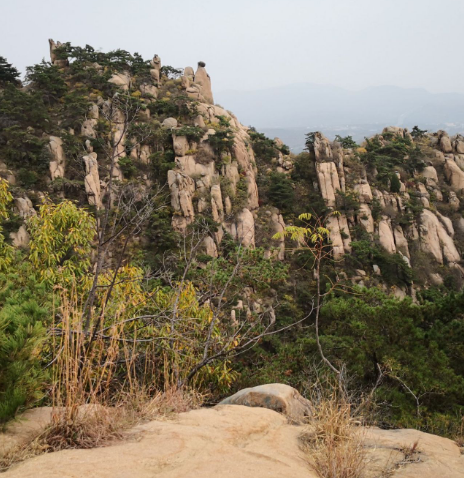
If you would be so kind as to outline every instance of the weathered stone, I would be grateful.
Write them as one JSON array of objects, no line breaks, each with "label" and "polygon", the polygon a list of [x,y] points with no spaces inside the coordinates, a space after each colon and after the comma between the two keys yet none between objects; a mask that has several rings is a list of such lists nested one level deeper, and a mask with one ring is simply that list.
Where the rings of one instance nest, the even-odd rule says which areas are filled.
[{"label": "weathered stone", "polygon": [[21,225],[18,231],[16,232],[10,233],[10,238],[11,236],[13,246],[20,248],[24,248],[28,246],[29,245],[30,237],[25,226],[26,225]]},{"label": "weathered stone", "polygon": [[211,187],[211,197],[212,217],[215,222],[220,223],[224,220],[224,211],[222,199],[222,195],[220,186],[216,184]]},{"label": "weathered stone", "polygon": [[456,248],[452,239],[448,234],[442,223],[438,220],[437,216],[430,211],[426,209],[421,213],[420,238],[421,249],[426,252],[431,253],[438,263],[443,264],[444,259],[449,263],[453,264],[459,262],[461,258]]},{"label": "weathered stone", "polygon": [[51,157],[49,165],[50,174],[52,180],[59,178],[63,178],[65,173],[65,157],[63,147],[63,143],[60,137],[50,136],[50,141],[48,146],[50,153]]},{"label": "weathered stone", "polygon": [[371,234],[374,233],[374,222],[370,208],[367,204],[361,203],[363,204],[360,204],[358,217],[359,221],[366,231],[367,232]]},{"label": "weathered stone", "polygon": [[214,104],[214,101],[212,92],[211,81],[210,77],[206,71],[204,63],[200,62],[199,61],[197,70],[194,77],[194,83],[199,86],[200,86],[200,90],[201,94],[209,104]]},{"label": "weathered stone", "polygon": [[194,76],[194,69],[192,67],[188,66],[184,68],[184,76],[185,76],[191,80],[193,80]]},{"label": "weathered stone", "polygon": [[319,183],[321,193],[328,207],[335,207],[336,203],[336,191],[340,190],[340,184],[337,169],[333,162],[323,162],[325,163],[317,162],[316,167]]},{"label": "weathered stone", "polygon": [[453,148],[449,137],[447,133],[443,132],[442,133],[440,137],[439,142],[440,147],[444,154],[445,153],[451,153],[453,152]]},{"label": "weathered stone", "polygon": [[102,201],[101,188],[98,169],[97,154],[95,153],[91,153],[88,155],[83,157],[86,169],[85,184],[85,188],[88,198],[89,204],[94,205],[99,209],[102,207]]},{"label": "weathered stone", "polygon": [[285,238],[282,233],[284,232],[285,228],[285,223],[282,215],[275,212],[271,216],[272,232],[272,236],[278,233],[282,236],[277,240],[279,244],[278,258],[280,260],[285,260]]},{"label": "weathered stone", "polygon": [[297,423],[302,422],[305,418],[312,415],[312,407],[310,402],[300,395],[298,391],[289,385],[274,383],[276,384],[268,384],[244,389],[229,397],[220,402],[219,405],[242,405],[250,407],[257,407],[270,409],[284,414],[292,421]]},{"label": "weathered stone", "polygon": [[158,90],[155,86],[150,84],[145,83],[140,85],[140,90],[142,94],[143,97],[156,99],[158,95]]},{"label": "weathered stone", "polygon": [[400,225],[396,225],[393,231],[396,249],[398,251],[408,258],[409,260],[410,256],[408,242],[404,235],[403,229],[402,229]]},{"label": "weathered stone", "polygon": [[162,123],[162,126],[167,129],[177,128],[178,123],[176,119],[171,117],[170,118],[166,118]]},{"label": "weathered stone", "polygon": [[26,196],[27,197],[20,197],[14,198],[14,202],[15,208],[17,212],[20,217],[25,219],[30,217],[36,215],[36,212],[30,199]]},{"label": "weathered stone", "polygon": [[90,118],[92,119],[87,119],[83,121],[81,128],[81,135],[84,136],[95,139],[97,135],[96,134],[95,128],[97,124],[98,123],[96,119]]},{"label": "weathered stone", "polygon": [[114,73],[108,81],[108,82],[113,84],[119,87],[121,87],[122,90],[127,91],[129,88],[131,84],[131,80],[130,75],[128,72],[123,72],[119,73]]},{"label": "weathered stone", "polygon": [[203,242],[205,249],[206,254],[212,257],[217,257],[218,253],[216,244],[214,240],[211,236],[206,236]]},{"label": "weathered stone", "polygon": [[189,149],[189,144],[186,136],[176,136],[174,131],[172,136],[173,140],[173,144],[174,150],[176,156],[184,156],[185,154]]},{"label": "weathered stone", "polygon": [[420,174],[426,178],[432,179],[433,181],[438,182],[438,177],[436,169],[432,166],[426,166]]},{"label": "weathered stone", "polygon": [[354,191],[357,192],[361,203],[371,203],[373,198],[371,188],[368,182],[367,181],[363,181],[359,183],[354,185]]},{"label": "weathered stone", "polygon": [[460,206],[460,201],[457,197],[455,192],[451,191],[450,193],[449,191],[449,196],[448,201],[452,209],[455,211],[459,210]]},{"label": "weathered stone", "polygon": [[193,222],[195,216],[192,199],[193,194],[195,190],[195,183],[193,179],[182,173],[170,170],[172,171],[168,171],[168,182],[171,192],[171,204],[176,213],[173,217],[173,225],[177,230],[184,231],[187,225]]},{"label": "weathered stone", "polygon": [[461,170],[454,160],[446,159],[444,166],[445,175],[451,186],[455,191],[461,191],[464,187],[464,171]]},{"label": "weathered stone", "polygon": [[392,253],[396,253],[396,247],[393,232],[391,226],[391,222],[387,216],[383,216],[379,224],[379,243],[387,252]]},{"label": "weathered stone", "polygon": [[317,132],[315,134],[313,146],[315,157],[317,162],[330,161],[333,159],[333,155],[330,141],[321,133]]},{"label": "weathered stone", "polygon": [[62,43],[58,41],[59,42],[54,42],[53,39],[49,39],[50,55],[51,63],[56,66],[60,68],[64,67],[68,65],[68,60],[66,59],[59,59],[57,58],[57,54],[55,52],[56,48],[61,47]]}]

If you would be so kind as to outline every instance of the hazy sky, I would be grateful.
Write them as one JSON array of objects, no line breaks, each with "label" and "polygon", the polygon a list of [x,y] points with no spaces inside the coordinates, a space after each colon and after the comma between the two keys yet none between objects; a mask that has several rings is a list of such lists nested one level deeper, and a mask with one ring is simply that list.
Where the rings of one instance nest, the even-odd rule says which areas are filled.
[{"label": "hazy sky", "polygon": [[164,63],[176,67],[195,66],[198,60],[205,61],[213,82],[213,92],[228,89],[256,89],[299,82],[331,84],[352,89],[387,84],[408,87],[422,87],[434,92],[464,92],[464,0],[171,0],[1,0],[0,55],[6,57],[21,70],[43,58],[49,59],[48,38],[83,46],[87,43],[105,51],[120,48],[139,53],[147,59],[157,52]]}]

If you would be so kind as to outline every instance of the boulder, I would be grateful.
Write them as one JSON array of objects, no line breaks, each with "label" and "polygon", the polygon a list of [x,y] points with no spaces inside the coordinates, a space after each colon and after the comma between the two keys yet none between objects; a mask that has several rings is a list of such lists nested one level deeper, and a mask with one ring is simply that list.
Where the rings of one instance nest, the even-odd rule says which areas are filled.
[{"label": "boulder", "polygon": [[142,94],[143,97],[153,98],[156,99],[158,95],[158,90],[154,85],[150,85],[150,84],[145,83],[140,85],[140,90]]},{"label": "boulder", "polygon": [[432,166],[428,166],[424,168],[421,174],[426,178],[432,179],[433,181],[438,182],[438,177],[436,169]]},{"label": "boulder", "polygon": [[27,196],[23,198],[22,197],[14,198],[14,205],[17,212],[20,217],[25,219],[30,217],[36,215],[36,212],[33,206],[32,202]]},{"label": "boulder", "polygon": [[172,139],[173,137],[173,145],[174,151],[176,156],[184,156],[185,154],[189,149],[189,144],[186,136],[176,136],[173,131]]},{"label": "boulder", "polygon": [[452,153],[453,149],[450,138],[447,133],[443,132],[441,132],[439,143],[440,148],[443,153]]},{"label": "boulder", "polygon": [[297,423],[302,422],[304,418],[312,415],[312,407],[310,402],[306,399],[295,389],[288,385],[275,383],[273,384],[267,384],[244,389],[229,397],[220,402],[219,405],[242,405],[250,407],[258,407],[270,409],[284,414],[292,421]]},{"label": "boulder", "polygon": [[[282,215],[276,212],[271,215],[272,236],[278,233],[283,233],[285,229],[285,223]],[[285,260],[285,238],[283,235],[277,240],[279,244],[278,246],[279,250],[277,258],[280,260]]]},{"label": "boulder", "polygon": [[245,208],[237,215],[236,226],[236,240],[246,247],[250,246],[254,247],[255,243],[255,225],[253,215],[249,209]]},{"label": "boulder", "polygon": [[120,73],[116,73],[112,75],[108,82],[113,84],[119,87],[125,91],[129,89],[131,82],[130,74],[127,72],[122,72]]},{"label": "boulder", "polygon": [[456,191],[461,191],[464,187],[464,170],[463,172],[453,159],[446,159],[444,166],[445,175],[450,184],[451,188]]},{"label": "boulder", "polygon": [[206,236],[203,242],[206,254],[212,257],[218,257],[218,253],[216,244],[214,240],[211,236]]},{"label": "boulder", "polygon": [[177,128],[177,126],[178,124],[176,119],[171,117],[168,118],[167,118],[162,122],[162,126],[167,129]]},{"label": "boulder", "polygon": [[84,136],[95,139],[97,135],[96,134],[95,128],[98,122],[96,119],[92,118],[88,119],[87,119],[82,123],[81,130],[81,135]]},{"label": "boulder", "polygon": [[[219,405],[213,408],[203,408],[179,414],[175,420],[154,420],[131,429],[123,440],[112,440],[103,447],[91,449],[72,449],[43,454],[18,464],[4,474],[4,478],[74,478],[78,477],[107,478],[150,478],[155,476],[162,478],[194,477],[211,478],[268,478],[272,477],[315,478],[319,475],[309,466],[307,451],[303,451],[299,439],[305,428],[288,423],[287,417],[266,408],[235,405]],[[458,445],[451,440],[411,429],[383,430],[373,427],[369,428],[359,428],[367,456],[363,476],[369,478],[388,476],[407,478],[464,478],[464,458]],[[23,437],[30,437],[43,429],[50,419],[52,409],[32,409],[26,420],[13,422],[18,429],[14,437],[9,429],[5,442],[8,446],[25,443]]]},{"label": "boulder", "polygon": [[17,232],[10,233],[10,237],[12,241],[13,246],[20,248],[24,248],[28,246],[29,245],[30,237],[24,224],[23,225],[22,224]]},{"label": "boulder", "polygon": [[50,55],[51,63],[56,66],[60,68],[64,67],[68,65],[68,60],[66,59],[58,59],[56,54],[55,52],[56,48],[61,47],[62,43],[58,41],[59,42],[54,42],[54,40],[53,39],[49,39]]}]

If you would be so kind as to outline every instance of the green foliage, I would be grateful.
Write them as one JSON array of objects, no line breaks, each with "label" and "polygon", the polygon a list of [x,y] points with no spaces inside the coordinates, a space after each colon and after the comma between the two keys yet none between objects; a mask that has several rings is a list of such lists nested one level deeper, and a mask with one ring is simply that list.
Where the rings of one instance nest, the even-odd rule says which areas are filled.
[{"label": "green foliage", "polygon": [[358,214],[360,207],[360,202],[358,194],[352,190],[348,189],[344,192],[340,190],[336,191],[337,199],[337,209],[341,212],[348,214]]},{"label": "green foliage", "polygon": [[67,92],[68,88],[58,67],[42,60],[42,63],[31,67],[27,67],[26,80],[34,89],[41,92],[44,102],[50,104],[58,102]]},{"label": "green foliage", "polygon": [[159,99],[149,103],[148,108],[152,115],[163,117],[182,117],[191,118],[197,115],[196,102],[183,93],[178,93],[173,95]]},{"label": "green foliage", "polygon": [[214,150],[216,155],[220,156],[224,153],[230,153],[231,150],[234,143],[234,133],[231,128],[227,128],[222,130],[216,130],[215,135],[209,135],[207,140]]},{"label": "green foliage", "polygon": [[0,85],[4,85],[7,83],[11,83],[15,85],[19,83],[19,77],[20,75],[18,71],[12,64],[8,63],[7,59],[1,56],[0,57]]},{"label": "green foliage", "polygon": [[265,163],[270,163],[274,159],[279,157],[277,145],[276,145],[275,141],[268,138],[262,133],[257,132],[254,128],[250,128],[248,132],[251,139],[252,143],[253,150],[257,158]]},{"label": "green foliage", "polygon": [[270,176],[270,181],[268,195],[271,204],[283,211],[289,212],[293,209],[295,198],[295,194],[292,183],[287,174],[274,172]]},{"label": "green foliage", "polygon": [[15,126],[41,128],[45,128],[49,120],[49,115],[41,94],[37,92],[28,93],[17,88],[8,83],[3,91],[3,93],[0,97],[0,117],[1,125],[0,133],[4,139],[2,141],[7,141],[7,137],[1,130],[1,129]]},{"label": "green foliage", "polygon": [[219,292],[229,282],[228,295],[229,301],[242,294],[244,287],[251,287],[257,292],[266,290],[286,280],[288,276],[288,265],[276,259],[264,259],[265,250],[261,248],[240,248],[234,244],[228,254],[209,261],[205,268],[192,271],[192,278],[198,285],[200,292],[204,289],[207,292],[211,286]]},{"label": "green foliage", "polygon": [[160,70],[160,74],[161,76],[165,76],[169,79],[176,79],[183,75],[183,69],[177,69],[173,67],[168,65],[163,65]]},{"label": "green foliage", "polygon": [[149,60],[143,60],[140,54],[136,53],[132,54],[124,50],[120,49],[114,50],[107,53],[95,50],[92,46],[88,45],[84,47],[75,47],[68,42],[55,49],[55,53],[59,59],[67,59],[71,61],[71,65],[76,64],[82,67],[91,64],[96,63],[103,67],[115,72],[129,71],[133,76],[149,76],[150,64]]},{"label": "green foliage", "polygon": [[10,245],[6,243],[5,238],[3,234],[3,224],[9,218],[8,211],[9,205],[12,201],[13,197],[9,191],[8,182],[0,177],[0,271],[5,270],[10,266],[13,258],[14,253],[13,249]]},{"label": "green foliage", "polygon": [[401,183],[396,173],[393,173],[390,177],[390,191],[393,193],[399,193],[401,189]]},{"label": "green foliage", "polygon": [[[374,289],[357,291],[355,297],[345,296],[334,298],[324,306],[322,312],[326,347],[331,349],[332,359],[347,363],[349,375],[356,378],[359,384],[374,384],[381,369],[386,375],[378,393],[379,401],[386,400],[389,405],[385,419],[397,426],[427,426],[435,414],[448,413],[461,413],[464,405],[464,381],[462,373],[462,363],[457,363],[456,358],[462,356],[462,347],[455,348],[456,342],[451,338],[462,332],[462,310],[458,312],[463,300],[462,295],[443,298],[438,304],[426,303],[420,306],[413,303],[410,298],[400,301]],[[419,411],[414,398],[403,384],[407,385],[421,401]]]},{"label": "green foliage", "polygon": [[44,386],[47,378],[47,372],[43,369],[41,354],[42,348],[46,339],[46,330],[45,325],[50,318],[50,312],[52,308],[52,295],[33,273],[29,263],[19,256],[15,260],[15,271],[0,273],[0,367],[2,371],[0,375],[0,423],[4,423],[15,415],[19,408],[29,406],[43,397]]},{"label": "green foliage", "polygon": [[368,270],[372,270],[374,263],[380,267],[382,277],[388,285],[410,285],[412,280],[412,271],[401,255],[397,253],[393,254],[389,254],[379,245],[373,243],[369,237],[351,243],[352,253],[344,257],[347,263],[355,268],[360,268]]},{"label": "green foliage", "polygon": [[203,130],[199,127],[186,125],[186,126],[179,127],[181,128],[175,130],[176,137],[177,136],[186,136],[188,141],[199,142],[199,141],[204,135],[205,134]]},{"label": "green foliage", "polygon": [[421,130],[418,126],[414,126],[411,132],[411,136],[415,139],[421,138],[424,137],[427,132],[427,130]]},{"label": "green foliage", "polygon": [[29,257],[33,265],[39,269],[43,279],[51,283],[73,281],[89,270],[91,243],[96,232],[95,219],[86,211],[78,207],[70,201],[66,200],[58,204],[46,202],[40,206],[38,214],[30,218],[28,224],[31,236]]},{"label": "green foliage", "polygon": [[334,140],[340,143],[341,143],[342,147],[349,149],[357,148],[360,146],[353,140],[352,136],[341,137],[340,135],[336,135]]},{"label": "green foliage", "polygon": [[123,156],[119,159],[118,163],[126,179],[130,179],[134,177],[134,175],[138,172],[137,168],[134,164],[132,158],[129,156]]},{"label": "green foliage", "polygon": [[313,150],[316,137],[316,132],[310,132],[306,134],[305,135],[305,142],[306,148],[310,153]]},{"label": "green foliage", "polygon": [[157,183],[161,186],[165,185],[167,178],[167,174],[169,170],[175,168],[175,152],[171,149],[166,149],[168,150],[155,152],[150,156],[151,166],[152,164],[153,177]]}]

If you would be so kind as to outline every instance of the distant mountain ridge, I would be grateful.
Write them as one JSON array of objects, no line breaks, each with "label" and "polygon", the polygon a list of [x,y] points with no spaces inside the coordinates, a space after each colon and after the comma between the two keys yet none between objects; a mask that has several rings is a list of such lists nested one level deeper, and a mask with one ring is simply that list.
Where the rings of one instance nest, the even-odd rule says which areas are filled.
[{"label": "distant mountain ridge", "polygon": [[464,128],[464,94],[456,93],[432,93],[420,88],[404,88],[393,86],[379,86],[353,91],[334,86],[309,83],[298,83],[289,85],[259,90],[242,91],[230,90],[219,92],[216,96],[219,102],[226,105],[246,123],[252,125],[267,133],[280,132],[282,139],[295,149],[302,147],[305,130],[321,130],[330,137],[336,134],[350,134],[359,140],[370,133],[380,132],[385,126],[392,125],[406,127],[417,125],[435,130],[442,128],[452,133],[462,132]]}]

